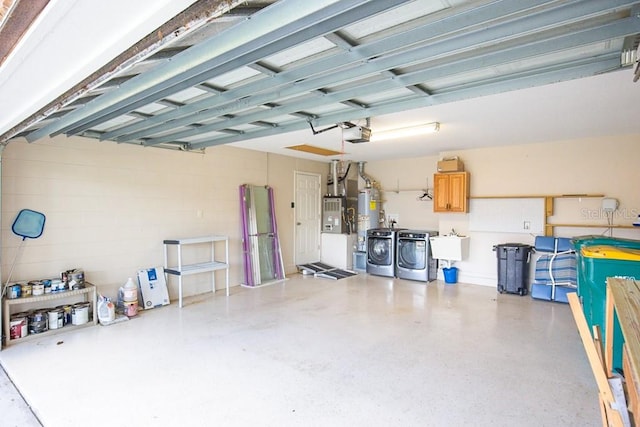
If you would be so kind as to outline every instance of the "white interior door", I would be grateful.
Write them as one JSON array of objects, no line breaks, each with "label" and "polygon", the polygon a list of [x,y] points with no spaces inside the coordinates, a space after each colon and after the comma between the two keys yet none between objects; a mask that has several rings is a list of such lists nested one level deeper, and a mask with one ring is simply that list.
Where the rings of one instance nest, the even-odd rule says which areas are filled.
[{"label": "white interior door", "polygon": [[298,265],[320,261],[320,238],[321,206],[321,175],[302,172],[295,172],[295,186],[296,190],[295,195],[295,264]]}]

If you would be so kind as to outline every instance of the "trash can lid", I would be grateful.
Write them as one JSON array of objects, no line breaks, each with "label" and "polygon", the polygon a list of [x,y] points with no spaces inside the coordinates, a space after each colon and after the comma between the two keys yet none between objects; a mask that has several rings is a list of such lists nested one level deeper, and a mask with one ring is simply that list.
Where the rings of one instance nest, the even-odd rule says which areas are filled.
[{"label": "trash can lid", "polygon": [[506,243],[502,244],[497,244],[493,246],[493,251],[500,250],[508,250],[512,249],[517,250],[532,250],[533,246],[527,244],[521,243]]},{"label": "trash can lid", "polygon": [[532,248],[532,246],[528,244],[520,243],[504,243],[502,244],[498,244],[494,245],[494,247],[505,248],[505,247],[516,248]]},{"label": "trash can lid", "polygon": [[625,248],[608,245],[594,245],[590,246],[583,246],[581,249],[582,256],[591,258],[610,259],[619,260],[640,261],[640,250],[638,249]]}]

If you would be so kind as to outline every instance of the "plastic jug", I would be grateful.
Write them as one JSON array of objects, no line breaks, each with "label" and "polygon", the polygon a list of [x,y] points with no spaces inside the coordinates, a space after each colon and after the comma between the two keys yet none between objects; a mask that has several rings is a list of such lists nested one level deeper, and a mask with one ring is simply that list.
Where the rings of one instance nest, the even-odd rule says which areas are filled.
[{"label": "plastic jug", "polygon": [[133,282],[132,278],[128,278],[127,282],[125,284],[122,288],[123,300],[125,302],[137,302],[138,290],[137,285]]},{"label": "plastic jug", "polygon": [[98,318],[101,323],[107,323],[115,321],[115,307],[109,298],[100,295],[98,303]]}]

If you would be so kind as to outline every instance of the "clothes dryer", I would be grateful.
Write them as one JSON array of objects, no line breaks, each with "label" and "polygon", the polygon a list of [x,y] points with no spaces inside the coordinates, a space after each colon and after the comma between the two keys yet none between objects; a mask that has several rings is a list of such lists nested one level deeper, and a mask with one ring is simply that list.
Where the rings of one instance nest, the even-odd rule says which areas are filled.
[{"label": "clothes dryer", "polygon": [[397,234],[396,275],[399,278],[427,282],[437,279],[437,260],[432,257],[429,238],[438,235],[438,231],[414,230],[400,230]]}]

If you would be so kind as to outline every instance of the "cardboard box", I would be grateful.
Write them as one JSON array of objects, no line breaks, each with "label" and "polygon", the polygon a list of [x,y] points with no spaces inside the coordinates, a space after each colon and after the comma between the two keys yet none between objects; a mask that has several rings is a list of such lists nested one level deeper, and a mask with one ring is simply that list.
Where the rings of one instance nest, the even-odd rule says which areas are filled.
[{"label": "cardboard box", "polygon": [[457,158],[445,159],[438,161],[437,166],[437,172],[460,172],[464,171],[464,165],[462,161],[456,157]]}]

